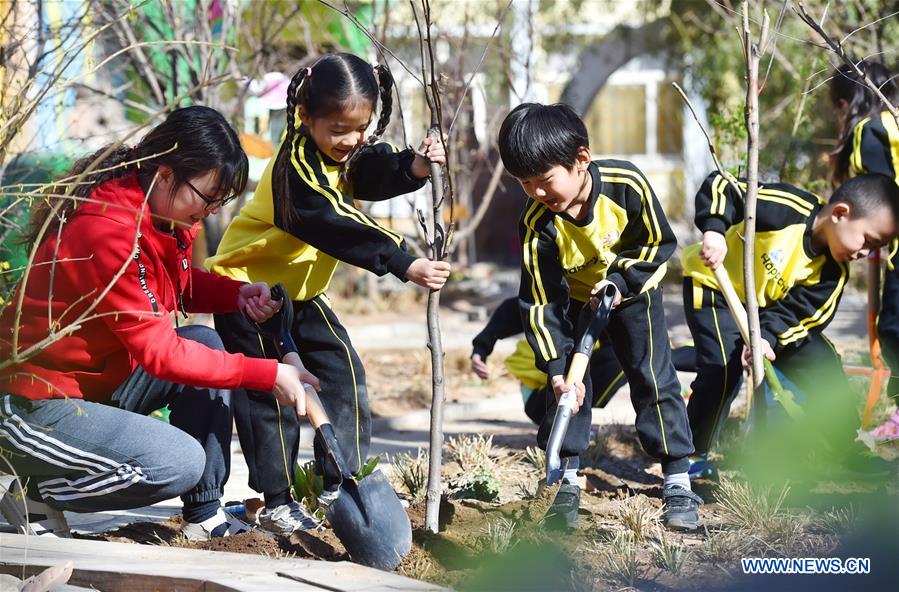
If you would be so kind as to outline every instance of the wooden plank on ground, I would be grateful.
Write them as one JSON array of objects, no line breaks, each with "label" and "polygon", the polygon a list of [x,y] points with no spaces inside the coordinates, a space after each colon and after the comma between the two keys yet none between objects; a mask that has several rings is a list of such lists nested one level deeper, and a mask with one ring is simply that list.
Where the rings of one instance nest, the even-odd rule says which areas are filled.
[{"label": "wooden plank on ground", "polygon": [[[269,592],[273,590],[304,591],[338,590],[342,592],[374,592],[378,591],[407,592],[441,590],[434,585],[347,562],[331,562],[283,558],[279,559],[253,555],[125,543],[39,537],[0,533],[0,572],[22,577],[22,565],[26,566],[25,577],[72,559],[75,569],[70,584],[95,587],[106,592],[147,592],[159,590],[172,590],[188,592]],[[297,576],[301,581],[279,576],[277,572]]]}]

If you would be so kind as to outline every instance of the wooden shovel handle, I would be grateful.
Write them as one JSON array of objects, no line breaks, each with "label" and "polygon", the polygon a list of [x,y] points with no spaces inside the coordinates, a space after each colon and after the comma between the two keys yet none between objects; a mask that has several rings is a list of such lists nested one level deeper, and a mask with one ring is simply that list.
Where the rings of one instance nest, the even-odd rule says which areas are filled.
[{"label": "wooden shovel handle", "polygon": [[[317,429],[322,425],[331,423],[326,413],[316,392],[312,387],[307,385],[305,389],[306,401],[306,416],[309,420],[312,426]],[[294,366],[302,370],[306,370],[299,356],[296,352],[289,352],[283,356],[283,362]]]},{"label": "wooden shovel handle", "polygon": [[748,319],[747,314],[723,265],[719,265],[713,272],[715,278],[738,327],[741,336],[747,345],[749,342]]},{"label": "wooden shovel handle", "polygon": [[565,383],[569,385],[573,385],[578,382],[582,382],[585,375],[590,358],[589,356],[579,352],[578,352],[573,355],[568,372],[566,376]]}]

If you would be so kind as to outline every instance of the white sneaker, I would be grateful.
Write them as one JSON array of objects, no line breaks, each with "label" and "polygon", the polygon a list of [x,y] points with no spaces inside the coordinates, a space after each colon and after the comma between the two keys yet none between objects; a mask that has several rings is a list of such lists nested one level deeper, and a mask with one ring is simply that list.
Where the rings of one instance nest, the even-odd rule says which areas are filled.
[{"label": "white sneaker", "polygon": [[330,506],[337,498],[340,492],[339,488],[332,491],[324,491],[318,498],[319,505],[326,511]]},{"label": "white sneaker", "polygon": [[275,534],[289,536],[295,532],[316,529],[319,525],[319,521],[308,512],[303,504],[294,501],[287,504],[281,505],[273,509],[265,508],[259,515],[259,523],[261,527]]},{"label": "white sneaker", "polygon": [[60,538],[73,538],[63,512],[55,509],[46,504],[29,499],[19,485],[18,481],[14,481],[5,492],[0,501],[0,514],[22,534]]},{"label": "white sneaker", "polygon": [[194,541],[200,541],[209,540],[216,537],[211,533],[221,526],[227,524],[227,527],[221,537],[226,537],[231,536],[252,530],[251,526],[219,508],[214,516],[200,523],[185,522],[181,529],[182,534],[189,540]]}]

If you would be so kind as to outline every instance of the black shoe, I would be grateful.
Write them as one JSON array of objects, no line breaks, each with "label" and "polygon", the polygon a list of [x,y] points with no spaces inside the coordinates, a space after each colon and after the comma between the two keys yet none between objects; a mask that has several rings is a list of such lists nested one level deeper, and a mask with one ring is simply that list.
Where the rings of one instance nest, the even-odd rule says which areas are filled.
[{"label": "black shoe", "polygon": [[701,526],[702,522],[699,513],[699,508],[704,502],[697,494],[679,485],[669,485],[663,489],[663,518],[666,526],[673,530],[694,530]]},{"label": "black shoe", "polygon": [[548,527],[554,530],[572,530],[578,527],[578,515],[580,496],[580,490],[579,485],[563,481],[552,505],[546,515],[546,523]]}]

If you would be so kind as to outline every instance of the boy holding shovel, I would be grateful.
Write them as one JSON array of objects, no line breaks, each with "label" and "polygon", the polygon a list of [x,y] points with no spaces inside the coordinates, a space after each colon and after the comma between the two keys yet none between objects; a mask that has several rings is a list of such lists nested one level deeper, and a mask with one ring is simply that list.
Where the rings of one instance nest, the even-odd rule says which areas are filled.
[{"label": "boy holding shovel", "polygon": [[[868,252],[886,244],[896,236],[899,216],[899,186],[883,175],[860,175],[839,188],[827,204],[814,195],[784,183],[762,185],[758,193],[755,246],[755,279],[759,307],[763,354],[805,392],[820,390],[821,385],[845,400],[851,389],[833,346],[822,333],[832,319],[849,276],[849,262],[868,256]],[[719,172],[711,173],[696,195],[695,222],[703,234],[703,241],[686,248],[683,254],[685,315],[695,343],[698,366],[688,410],[694,445],[699,456],[712,448],[742,379],[741,359],[749,355],[713,271],[723,265],[741,301],[745,304],[742,256],[744,218],[742,194],[746,185],[741,181],[739,194]]]},{"label": "boy holding shovel", "polygon": [[[699,506],[703,501],[691,491],[687,471],[692,446],[686,411],[671,356],[661,294],[657,287],[677,242],[659,202],[642,173],[629,161],[592,160],[586,126],[567,104],[545,105],[529,103],[518,106],[506,118],[499,133],[499,148],[505,169],[517,179],[531,200],[525,207],[519,226],[523,260],[519,300],[525,334],[535,354],[537,366],[546,373],[557,398],[574,388],[579,398],[560,449],[564,476],[552,510],[570,527],[576,526],[580,492],[576,480],[578,454],[588,446],[592,401],[585,401],[584,392],[594,394],[587,372],[584,383],[566,384],[563,377],[571,359],[574,323],[581,307],[611,284],[617,292],[604,341],[612,344],[630,385],[638,435],[645,450],[661,462],[664,475],[664,520],[669,527],[688,530],[700,527]],[[538,432],[538,444],[545,448],[555,414],[549,408]]]}]

